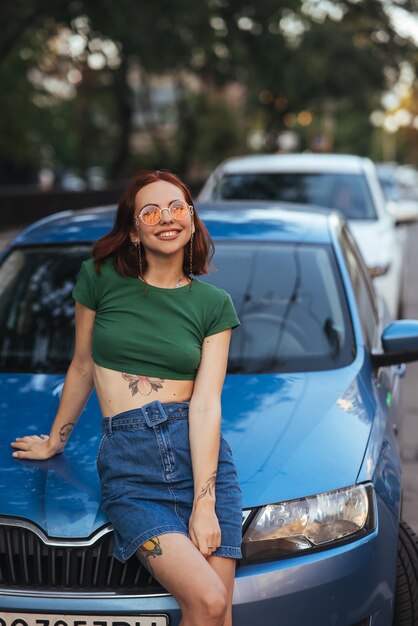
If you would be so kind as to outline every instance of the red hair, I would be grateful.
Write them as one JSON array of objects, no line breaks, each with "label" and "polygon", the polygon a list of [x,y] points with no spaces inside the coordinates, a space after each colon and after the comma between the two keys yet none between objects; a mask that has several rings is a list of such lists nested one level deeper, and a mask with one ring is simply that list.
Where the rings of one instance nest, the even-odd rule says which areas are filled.
[{"label": "red hair", "polygon": [[[135,202],[136,194],[144,187],[149,184],[160,181],[170,182],[181,190],[188,204],[194,206],[190,191],[186,185],[174,174],[166,170],[152,170],[137,173],[128,184],[120,199],[113,228],[110,232],[98,240],[94,245],[92,253],[95,260],[96,271],[99,271],[100,263],[110,256],[114,256],[116,269],[120,275],[139,276],[137,252],[130,238],[130,233],[134,222]],[[200,275],[209,273],[211,259],[214,252],[213,242],[207,229],[197,214],[195,207],[193,218],[194,219],[195,231],[193,237],[192,264],[192,274]],[[190,241],[184,247],[184,253],[183,270],[185,275],[190,275]],[[143,273],[147,268],[147,260],[141,245]]]}]

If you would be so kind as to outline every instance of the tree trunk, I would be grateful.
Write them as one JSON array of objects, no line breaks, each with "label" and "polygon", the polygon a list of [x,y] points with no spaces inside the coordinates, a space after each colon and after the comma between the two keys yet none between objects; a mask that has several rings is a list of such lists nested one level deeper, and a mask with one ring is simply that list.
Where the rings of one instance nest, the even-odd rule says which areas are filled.
[{"label": "tree trunk", "polygon": [[130,138],[132,130],[133,107],[132,100],[132,94],[127,81],[127,76],[128,64],[126,58],[123,58],[121,65],[116,72],[115,77],[114,91],[116,99],[117,110],[119,131],[119,139],[118,144],[110,170],[109,175],[110,179],[113,180],[126,177],[130,156]]}]

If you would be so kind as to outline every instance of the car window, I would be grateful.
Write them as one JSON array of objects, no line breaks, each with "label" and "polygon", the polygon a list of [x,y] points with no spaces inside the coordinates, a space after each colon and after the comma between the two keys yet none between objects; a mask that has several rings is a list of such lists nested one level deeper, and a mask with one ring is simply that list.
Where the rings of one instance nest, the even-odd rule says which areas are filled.
[{"label": "car window", "polygon": [[[225,288],[232,297],[242,325],[233,331],[228,372],[250,373],[318,370],[340,367],[352,361],[353,338],[344,295],[332,251],[325,246],[256,242],[224,242],[217,243],[214,264],[218,271],[200,279]],[[82,260],[90,257],[90,248],[85,245],[41,246],[13,250],[0,267],[0,371],[66,373],[74,351],[74,302],[71,295]]]},{"label": "car window", "polygon": [[0,370],[15,372],[65,372],[72,357],[74,346],[74,302],[71,295],[82,260],[90,257],[90,247],[78,246],[39,246],[12,250],[0,266]]},{"label": "car window", "polygon": [[378,307],[372,283],[362,260],[357,246],[350,232],[347,228],[343,228],[340,239],[347,266],[350,276],[358,307],[364,334],[368,348],[371,350],[376,340],[377,327],[378,321]]},{"label": "car window", "polygon": [[217,183],[214,192],[214,199],[241,200],[274,200],[293,203],[318,205],[327,208],[338,209],[348,220],[378,219],[367,182],[363,174],[327,173],[289,173],[275,172],[273,173],[244,173],[224,174]]},{"label": "car window", "polygon": [[345,298],[332,249],[326,246],[295,243],[263,242],[235,242],[217,241],[213,262],[218,271],[201,279],[224,288],[231,295],[242,325],[232,332],[229,367],[231,372],[248,373],[281,372],[331,369],[341,367],[351,362],[354,354],[352,330]]}]

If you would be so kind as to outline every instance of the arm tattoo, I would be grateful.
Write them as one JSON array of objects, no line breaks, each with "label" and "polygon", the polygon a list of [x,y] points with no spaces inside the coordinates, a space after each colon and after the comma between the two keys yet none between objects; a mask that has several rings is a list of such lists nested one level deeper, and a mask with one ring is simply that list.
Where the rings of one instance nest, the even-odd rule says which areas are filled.
[{"label": "arm tattoo", "polygon": [[65,443],[71,434],[74,428],[75,424],[76,423],[71,423],[71,422],[66,424],[61,428],[59,432],[60,440],[63,443]]},{"label": "arm tattoo", "polygon": [[199,500],[207,495],[214,497],[215,495],[215,489],[216,477],[217,473],[215,470],[211,475],[202,489],[197,499],[198,500]]},{"label": "arm tattoo", "polygon": [[153,577],[153,570],[150,563],[150,558],[151,556],[155,557],[162,554],[162,549],[160,545],[159,539],[157,536],[145,542],[145,543],[140,546],[136,552],[138,558],[142,564],[150,573]]},{"label": "arm tattoo", "polygon": [[129,388],[133,397],[138,393],[142,395],[149,395],[152,391],[156,391],[163,387],[164,379],[154,378],[138,375],[133,375],[122,373],[122,377],[129,382]]}]

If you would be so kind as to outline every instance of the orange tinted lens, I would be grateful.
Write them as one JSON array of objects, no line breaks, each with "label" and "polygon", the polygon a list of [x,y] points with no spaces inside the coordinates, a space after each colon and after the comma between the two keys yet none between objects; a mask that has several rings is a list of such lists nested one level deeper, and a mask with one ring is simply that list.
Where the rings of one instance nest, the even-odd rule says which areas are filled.
[{"label": "orange tinted lens", "polygon": [[141,218],[144,223],[149,225],[153,225],[159,222],[160,216],[160,212],[158,207],[153,205],[148,205],[142,209],[141,214]]},{"label": "orange tinted lens", "polygon": [[170,206],[171,214],[174,219],[179,220],[184,219],[187,215],[189,212],[189,207],[187,203],[183,201],[174,201]]}]

